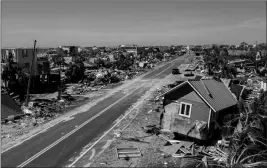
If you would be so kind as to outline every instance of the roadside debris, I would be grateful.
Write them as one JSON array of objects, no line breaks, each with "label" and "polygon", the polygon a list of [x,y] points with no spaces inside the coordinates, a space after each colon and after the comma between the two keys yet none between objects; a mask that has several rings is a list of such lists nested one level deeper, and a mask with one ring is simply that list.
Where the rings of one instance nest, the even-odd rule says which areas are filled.
[{"label": "roadside debris", "polygon": [[66,102],[64,102],[56,100],[40,99],[36,99],[34,103],[36,105],[27,107],[28,106],[22,106],[22,108],[25,113],[25,114],[34,116],[38,118],[39,117],[47,118],[47,117],[51,118],[57,115],[55,114],[64,110],[66,106]]},{"label": "roadside debris", "polygon": [[150,134],[159,135],[160,133],[160,128],[161,130],[160,126],[152,125],[147,125],[149,126],[141,127],[145,132]]}]

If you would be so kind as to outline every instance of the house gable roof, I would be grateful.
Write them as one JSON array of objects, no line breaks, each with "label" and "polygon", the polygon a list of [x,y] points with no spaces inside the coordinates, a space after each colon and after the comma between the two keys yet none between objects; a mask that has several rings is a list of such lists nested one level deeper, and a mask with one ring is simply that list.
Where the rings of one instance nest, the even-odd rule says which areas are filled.
[{"label": "house gable roof", "polygon": [[201,81],[191,80],[187,82],[194,88],[194,89],[199,95],[215,112],[232,106],[237,104],[237,100],[232,94],[228,88],[226,87],[224,83],[216,81],[217,80],[208,79],[206,80],[199,80]]},{"label": "house gable roof", "polygon": [[173,88],[168,91],[162,95],[161,96],[165,95],[179,88],[183,85],[185,84],[189,84],[196,92],[210,107],[215,112],[232,106],[237,104],[237,99],[236,99],[225,85],[224,83],[216,81],[212,79],[208,79],[204,80],[188,80]]}]

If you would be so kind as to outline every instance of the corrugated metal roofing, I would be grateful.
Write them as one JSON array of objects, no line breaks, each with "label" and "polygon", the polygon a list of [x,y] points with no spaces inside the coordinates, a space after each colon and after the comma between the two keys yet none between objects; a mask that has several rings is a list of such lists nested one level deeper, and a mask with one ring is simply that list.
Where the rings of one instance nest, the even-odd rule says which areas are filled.
[{"label": "corrugated metal roofing", "polygon": [[21,112],[17,112],[3,104],[1,104],[1,119],[5,119],[9,117],[8,116],[14,115],[15,116],[19,116],[24,114]]},{"label": "corrugated metal roofing", "polygon": [[172,89],[165,87],[163,87],[162,89],[161,87],[162,93],[166,93]]},{"label": "corrugated metal roofing", "polygon": [[[237,100],[236,99],[232,94],[228,88],[226,87],[224,83],[216,81],[217,80],[212,80],[208,79],[210,80],[199,80],[201,81],[191,80],[187,82],[200,94],[200,95],[215,111],[219,111],[226,108],[230,107],[237,104]],[[210,92],[210,96],[209,94]]]},{"label": "corrugated metal roofing", "polygon": [[10,95],[4,93],[2,94],[1,95],[1,117],[2,119],[8,117],[10,115],[22,115],[23,113],[19,106],[16,104]]}]

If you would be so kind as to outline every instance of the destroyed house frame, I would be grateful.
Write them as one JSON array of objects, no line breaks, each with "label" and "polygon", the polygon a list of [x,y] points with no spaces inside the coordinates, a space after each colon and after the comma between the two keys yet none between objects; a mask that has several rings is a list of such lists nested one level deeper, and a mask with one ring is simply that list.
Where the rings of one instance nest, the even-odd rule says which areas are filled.
[{"label": "destroyed house frame", "polygon": [[[163,94],[158,97],[164,97],[163,102],[164,111],[163,116],[162,127],[167,130],[181,134],[183,134],[199,139],[205,139],[209,137],[216,128],[213,124],[218,123],[220,127],[223,123],[222,118],[231,113],[236,113],[237,104],[238,102],[229,89],[225,85],[224,83],[217,81],[213,79],[205,79],[203,80],[188,80],[167,91]],[[201,131],[199,130],[190,131],[190,136],[186,132],[195,125],[199,121],[203,122],[207,124],[207,129]],[[185,105],[191,105],[186,107]]]},{"label": "destroyed house frame", "polygon": [[[167,91],[159,96],[157,97],[163,97],[167,94],[173,91],[186,84],[189,84],[197,94],[197,95],[201,97],[202,100],[206,103],[207,103],[208,106],[215,112],[219,111],[215,109],[202,95],[190,82],[190,80],[186,80],[188,81],[185,81],[171,89]],[[231,93],[231,91],[224,85],[227,90]],[[237,99],[232,95],[232,96],[235,100],[237,103]],[[209,79],[202,79],[205,80],[211,80]]]}]

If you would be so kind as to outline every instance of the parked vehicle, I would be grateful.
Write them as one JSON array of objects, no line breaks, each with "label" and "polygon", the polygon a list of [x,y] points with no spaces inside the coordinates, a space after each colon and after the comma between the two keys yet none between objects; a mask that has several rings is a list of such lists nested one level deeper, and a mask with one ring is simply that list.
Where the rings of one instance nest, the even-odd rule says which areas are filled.
[{"label": "parked vehicle", "polygon": [[189,73],[185,73],[184,76],[191,77],[189,76],[194,76],[194,75],[191,70]]}]

